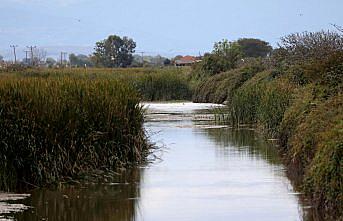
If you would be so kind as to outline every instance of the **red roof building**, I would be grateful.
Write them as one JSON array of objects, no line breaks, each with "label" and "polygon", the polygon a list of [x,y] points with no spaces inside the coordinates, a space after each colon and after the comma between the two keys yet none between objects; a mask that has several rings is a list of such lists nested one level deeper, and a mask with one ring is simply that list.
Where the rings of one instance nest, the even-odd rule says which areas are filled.
[{"label": "red roof building", "polygon": [[193,56],[185,56],[180,58],[176,60],[175,61],[175,66],[190,66],[195,63],[200,61],[195,57]]}]

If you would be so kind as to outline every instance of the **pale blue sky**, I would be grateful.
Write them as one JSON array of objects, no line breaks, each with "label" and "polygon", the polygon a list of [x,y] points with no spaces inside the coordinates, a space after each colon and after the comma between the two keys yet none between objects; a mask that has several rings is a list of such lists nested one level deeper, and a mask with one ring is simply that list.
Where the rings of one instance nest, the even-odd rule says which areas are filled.
[{"label": "pale blue sky", "polygon": [[83,53],[90,52],[96,41],[106,38],[109,34],[126,35],[133,38],[137,43],[137,51],[145,51],[149,54],[173,55],[180,54],[196,54],[210,51],[214,42],[225,38],[232,40],[242,37],[254,37],[267,40],[274,46],[280,37],[293,32],[314,31],[325,29],[332,29],[329,23],[343,24],[343,0],[218,0],[133,0],[129,1],[107,0],[0,0],[0,54],[10,57],[10,50],[9,45],[16,44],[22,47],[18,49],[21,56],[23,56],[23,47],[27,45],[35,45],[46,48],[50,54],[54,54],[61,50],[73,51]]}]

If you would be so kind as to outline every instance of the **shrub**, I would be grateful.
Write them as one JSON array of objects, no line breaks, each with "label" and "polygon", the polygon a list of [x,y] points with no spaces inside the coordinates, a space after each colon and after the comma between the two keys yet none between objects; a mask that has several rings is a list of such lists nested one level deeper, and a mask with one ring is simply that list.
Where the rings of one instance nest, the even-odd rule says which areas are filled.
[{"label": "shrub", "polygon": [[339,208],[341,208],[343,187],[342,186],[342,168],[343,162],[342,158],[343,150],[343,120],[343,99],[342,95],[338,95],[327,100],[319,100],[317,106],[313,107],[311,111],[301,119],[297,126],[293,135],[290,139],[290,148],[287,153],[287,155],[291,162],[300,164],[300,168],[304,168],[304,183],[303,190],[315,200],[317,206],[325,209],[329,208],[337,213],[340,213]]},{"label": "shrub", "polygon": [[242,85],[246,81],[251,78],[257,73],[263,70],[264,68],[259,62],[255,62],[250,64],[234,70],[215,75],[204,80],[198,84],[193,93],[193,102],[203,102],[222,103],[226,101],[230,103],[232,99],[234,91]]},{"label": "shrub", "polygon": [[291,34],[282,38],[280,43],[278,45],[279,47],[273,51],[272,56],[272,65],[278,67],[282,66],[295,65],[301,65],[305,63],[308,63],[320,61],[326,58],[335,53],[343,51],[343,36],[335,32],[327,31],[321,31],[319,32],[307,32]]}]

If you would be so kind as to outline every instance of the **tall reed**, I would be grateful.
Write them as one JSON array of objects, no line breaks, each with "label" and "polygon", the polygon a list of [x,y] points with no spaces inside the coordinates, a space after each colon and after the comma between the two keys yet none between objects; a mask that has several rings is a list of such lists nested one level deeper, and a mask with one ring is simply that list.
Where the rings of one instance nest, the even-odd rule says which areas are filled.
[{"label": "tall reed", "polygon": [[94,68],[86,69],[82,68],[64,69],[25,69],[8,73],[3,73],[3,75],[13,75],[21,77],[27,77],[56,78],[67,77],[77,79],[115,79],[129,84],[137,90],[145,101],[177,100],[190,100],[192,96],[191,90],[187,76],[188,69],[172,68],[128,68],[124,69]]},{"label": "tall reed", "polygon": [[[144,161],[148,148],[146,137],[143,128],[143,110],[139,104],[140,97],[135,90],[124,82],[120,82],[114,79],[91,79],[87,78],[77,79],[69,77],[26,77],[0,77],[0,175],[3,179],[0,184],[0,188],[7,189],[15,183],[30,183],[36,185],[42,185],[57,182],[65,176],[73,177],[79,174],[97,169],[113,169],[138,163]],[[18,182],[12,182],[15,178]]]}]

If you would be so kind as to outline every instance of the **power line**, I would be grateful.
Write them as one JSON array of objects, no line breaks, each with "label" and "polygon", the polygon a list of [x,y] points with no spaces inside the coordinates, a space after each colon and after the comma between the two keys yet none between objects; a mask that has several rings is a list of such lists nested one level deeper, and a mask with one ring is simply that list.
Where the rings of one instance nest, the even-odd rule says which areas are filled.
[{"label": "power line", "polygon": [[15,61],[17,60],[16,53],[16,48],[19,46],[17,45],[10,45],[11,48],[13,48],[14,58],[14,64],[18,63]]}]

